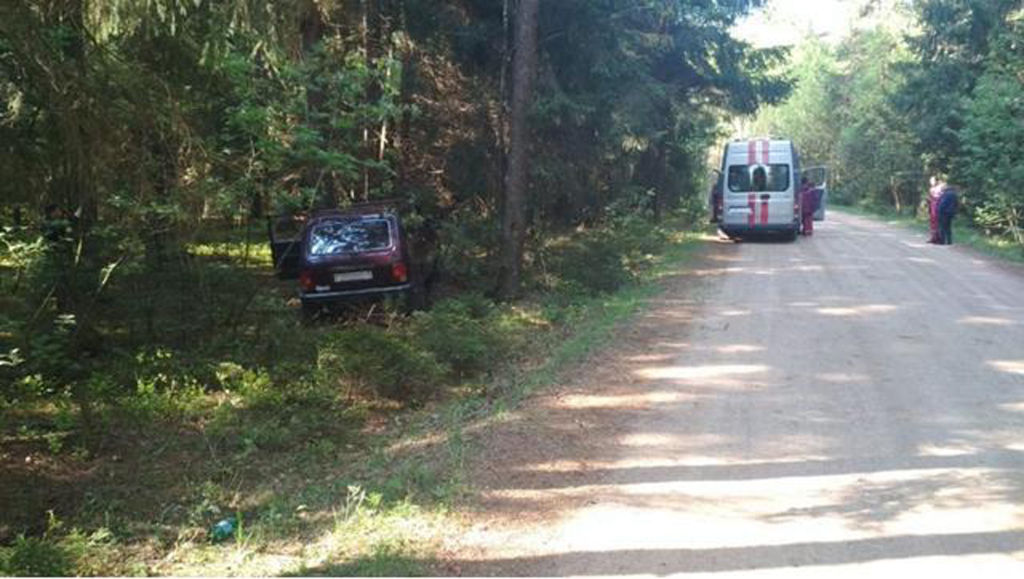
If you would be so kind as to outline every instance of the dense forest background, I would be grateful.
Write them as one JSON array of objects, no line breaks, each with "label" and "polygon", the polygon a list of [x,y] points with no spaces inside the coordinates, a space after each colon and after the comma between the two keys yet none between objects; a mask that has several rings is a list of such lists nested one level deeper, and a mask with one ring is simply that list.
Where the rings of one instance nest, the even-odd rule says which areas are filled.
[{"label": "dense forest background", "polygon": [[[755,49],[729,36],[732,23],[760,2],[617,0],[15,0],[0,2],[0,444],[0,573],[19,574],[189,572],[189,548],[210,548],[208,528],[227,512],[244,519],[254,553],[286,537],[300,550],[325,519],[337,522],[339,539],[362,544],[358,504],[406,510],[456,495],[461,419],[523,394],[525,370],[568,358],[578,327],[627,310],[604,297],[644,275],[677,233],[703,219],[707,151],[728,116],[753,114],[761,104],[781,101],[790,85],[778,71],[785,51]],[[266,241],[268,218],[384,198],[399,207],[422,277],[430,277],[432,308],[409,315],[391,302],[365,304],[328,319],[302,322],[292,281],[276,280]],[[399,415],[432,405],[450,419],[423,428],[449,429],[449,452],[436,461],[384,453],[393,436],[415,433]]]},{"label": "dense forest background", "polygon": [[[78,232],[87,237],[100,225],[147,248],[150,257],[181,245],[205,220],[224,219],[239,222],[265,215],[385,197],[407,199],[412,212],[436,229],[485,230],[499,210],[507,150],[515,1],[438,2],[399,0],[244,2],[54,0],[5,3],[2,14],[3,164],[5,210],[33,218],[50,202],[79,214]],[[751,3],[629,2],[545,2],[537,24],[541,57],[531,119],[529,210],[531,228],[564,227],[600,219],[608,205],[654,195],[653,208],[675,206],[703,176],[703,152],[723,112],[752,113],[760,102],[782,96],[785,84],[762,75],[769,57],[730,39],[727,28]],[[463,252],[492,251],[483,232],[464,240]]]},{"label": "dense forest background", "polygon": [[[703,188],[705,152],[725,114],[749,114],[784,95],[789,84],[767,70],[780,62],[781,51],[757,51],[729,37],[729,27],[755,2],[546,1],[533,24],[539,58],[525,77],[537,80],[527,107],[526,187],[507,188],[517,1],[334,0],[232,1],[49,0],[6,2],[0,8],[0,95],[3,105],[0,166],[4,221],[37,233],[47,206],[69,221],[66,243],[57,251],[11,230],[5,233],[14,280],[8,285],[24,309],[6,320],[22,338],[21,357],[34,356],[28,337],[73,324],[70,357],[98,346],[97,335],[134,331],[100,327],[112,319],[98,311],[100,295],[121,292],[149,328],[163,303],[152,304],[153,291],[196,283],[195,245],[233,227],[259,246],[266,217],[383,198],[400,200],[416,247],[452,285],[492,294],[501,273],[503,202],[514,198],[526,221],[513,245],[537,248],[559,232],[605,222],[612,216],[651,214],[686,206],[698,211],[696,189]],[[198,302],[192,297],[174,300],[191,311]],[[522,289],[517,278],[503,293],[512,296]],[[140,343],[161,339],[150,330]]]},{"label": "dense forest background", "polygon": [[915,211],[932,175],[957,185],[966,203],[966,216],[990,235],[1002,236],[1018,246],[1024,244],[1024,194],[1019,185],[1024,175],[1024,8],[1019,0],[921,0],[913,2],[875,2],[865,4],[850,36],[834,46],[812,36],[795,48],[786,70],[795,83],[794,94],[783,104],[761,110],[753,124],[759,131],[793,135],[808,162],[830,165],[840,200],[899,211]]},{"label": "dense forest background", "polygon": [[[227,512],[247,519],[246,553],[274,554],[285,539],[299,552],[313,533],[334,529],[340,561],[367,554],[360,537],[460,493],[461,421],[516,401],[533,378],[525,371],[587,351],[571,337],[625,308],[610,296],[656,269],[660,255],[680,245],[680,232],[705,227],[708,174],[738,118],[755,133],[793,137],[808,164],[828,163],[841,202],[914,211],[929,175],[942,174],[961,187],[969,220],[1007,243],[1024,244],[1024,11],[1019,0],[864,1],[854,33],[836,45],[811,36],[797,47],[758,49],[732,37],[730,30],[761,1],[623,0],[6,0],[0,2],[0,489],[0,572],[7,574],[192,573],[190,549],[213,549],[206,531]],[[399,207],[424,276],[430,278],[432,308],[410,314],[391,304],[370,304],[340,317],[303,323],[291,282],[276,279],[266,243],[268,218],[385,198]],[[448,449],[430,460],[383,450],[394,435],[416,433],[407,416],[427,407],[420,429],[445,431]]]}]

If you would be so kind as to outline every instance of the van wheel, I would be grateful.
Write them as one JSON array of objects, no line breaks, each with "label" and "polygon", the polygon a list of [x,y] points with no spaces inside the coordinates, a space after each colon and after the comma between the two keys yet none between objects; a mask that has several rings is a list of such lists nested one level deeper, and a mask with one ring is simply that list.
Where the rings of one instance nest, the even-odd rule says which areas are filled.
[{"label": "van wheel", "polygon": [[786,233],[785,237],[786,241],[790,242],[794,242],[797,240],[798,236],[798,232],[795,228]]}]

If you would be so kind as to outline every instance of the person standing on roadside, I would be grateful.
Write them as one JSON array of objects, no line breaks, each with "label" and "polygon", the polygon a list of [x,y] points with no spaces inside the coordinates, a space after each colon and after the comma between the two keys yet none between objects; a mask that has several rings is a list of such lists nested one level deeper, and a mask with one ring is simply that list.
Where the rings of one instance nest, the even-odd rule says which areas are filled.
[{"label": "person standing on roadside", "polygon": [[941,179],[933,175],[930,179],[930,187],[927,199],[927,204],[929,215],[930,236],[927,243],[940,244],[938,209],[938,202],[943,192],[947,187],[946,183]]},{"label": "person standing on roadside", "polygon": [[710,194],[711,214],[712,212],[711,223],[718,223],[721,219],[723,203],[722,178],[719,176],[715,181],[712,186]]},{"label": "person standing on roadside", "polygon": [[952,245],[952,223],[959,206],[959,199],[956,190],[952,187],[946,186],[942,192],[936,204],[936,210],[938,225],[939,238],[938,243],[942,245]]},{"label": "person standing on roadside", "polygon": [[813,228],[814,214],[817,209],[818,198],[815,189],[809,181],[807,177],[802,177],[799,195],[802,226],[802,233],[806,236],[813,236]]}]

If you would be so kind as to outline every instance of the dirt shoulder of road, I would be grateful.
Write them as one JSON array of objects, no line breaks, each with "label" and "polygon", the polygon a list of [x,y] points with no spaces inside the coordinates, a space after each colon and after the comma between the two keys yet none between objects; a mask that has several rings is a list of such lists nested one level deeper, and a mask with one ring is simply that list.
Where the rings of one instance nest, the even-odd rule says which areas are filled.
[{"label": "dirt shoulder of road", "polygon": [[546,535],[560,520],[593,502],[586,491],[588,485],[599,484],[606,475],[603,467],[620,451],[622,438],[658,403],[656,386],[635,374],[637,365],[670,359],[686,345],[679,342],[699,305],[704,300],[708,281],[729,255],[729,248],[710,251],[716,242],[708,241],[657,283],[659,287],[634,316],[615,330],[615,340],[566,370],[553,385],[528,397],[513,411],[468,437],[472,449],[467,466],[467,482],[473,491],[462,512],[464,525],[448,540],[437,571],[448,574],[518,575],[517,568],[491,567],[482,559],[510,559],[539,553],[550,538]]},{"label": "dirt shoulder of road", "polygon": [[987,564],[1010,568],[1020,563],[1020,445],[1021,329],[1024,325],[1020,277],[966,248],[930,246],[918,235],[873,220],[837,213],[812,236],[795,243],[706,244],[679,272],[662,280],[662,289],[614,333],[614,341],[489,427],[471,431],[467,479],[475,491],[442,554],[442,573],[484,576],[627,575],[740,571],[774,571],[798,566],[817,571],[883,569],[893,575],[911,565],[925,574],[937,566]]}]

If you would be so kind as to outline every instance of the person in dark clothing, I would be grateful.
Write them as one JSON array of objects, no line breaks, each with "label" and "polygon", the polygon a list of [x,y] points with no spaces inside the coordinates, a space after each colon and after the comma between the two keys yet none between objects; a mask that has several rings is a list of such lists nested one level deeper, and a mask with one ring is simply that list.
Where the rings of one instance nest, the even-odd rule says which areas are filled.
[{"label": "person in dark clothing", "polygon": [[767,174],[764,167],[758,166],[752,171],[753,191],[762,192],[767,189]]},{"label": "person in dark clothing", "polygon": [[938,199],[936,211],[938,218],[939,245],[952,245],[952,222],[958,209],[959,203],[958,195],[955,189],[951,187],[947,187]]},{"label": "person in dark clothing", "polygon": [[720,177],[712,186],[710,197],[711,210],[712,214],[711,219],[711,223],[718,223],[721,219],[723,204],[722,181]]},{"label": "person in dark clothing", "polygon": [[801,186],[799,192],[802,232],[804,236],[813,236],[813,217],[818,205],[818,199],[816,195],[816,191],[813,186],[805,176],[801,180]]}]

